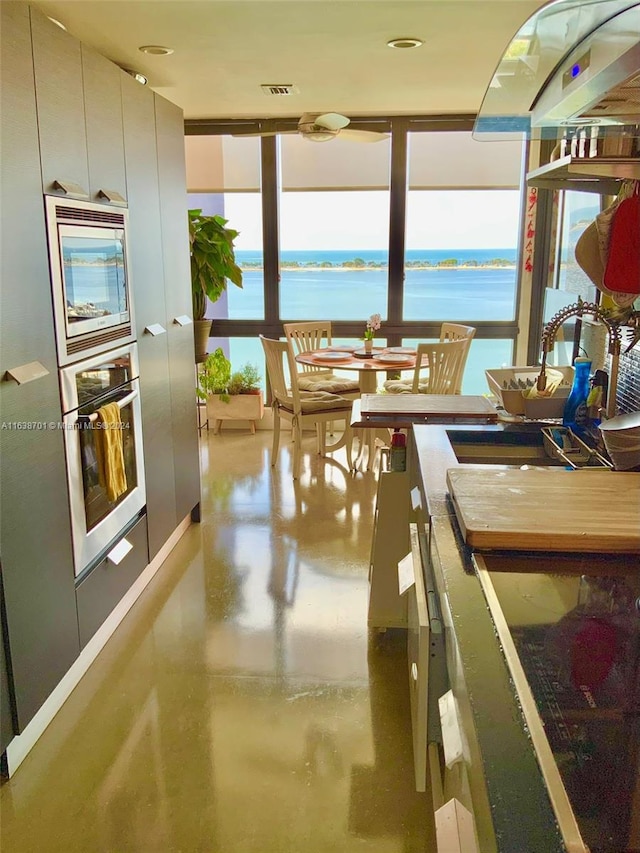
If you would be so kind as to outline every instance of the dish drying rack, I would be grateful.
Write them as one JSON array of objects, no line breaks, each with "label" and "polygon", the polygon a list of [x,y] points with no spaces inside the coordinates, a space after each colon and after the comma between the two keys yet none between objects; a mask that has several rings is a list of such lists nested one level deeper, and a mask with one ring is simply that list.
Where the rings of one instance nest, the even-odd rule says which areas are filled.
[{"label": "dish drying rack", "polygon": [[570,428],[561,426],[550,426],[541,428],[545,450],[550,457],[555,457],[574,469],[583,468],[603,468],[613,469],[613,464],[596,450],[590,447],[575,434]]}]

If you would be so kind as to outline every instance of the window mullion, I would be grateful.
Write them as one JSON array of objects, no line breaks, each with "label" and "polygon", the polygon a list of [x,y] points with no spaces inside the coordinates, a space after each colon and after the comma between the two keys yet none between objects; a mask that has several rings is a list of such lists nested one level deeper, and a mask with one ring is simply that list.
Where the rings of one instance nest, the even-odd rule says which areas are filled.
[{"label": "window mullion", "polygon": [[[406,121],[394,119],[392,126],[390,175],[389,230],[388,295],[387,317],[390,326],[396,326],[402,322],[402,312],[404,281],[405,249],[405,232],[408,159],[407,154],[407,144],[408,134]],[[389,344],[398,344],[400,339],[396,340],[394,335],[388,338]]]},{"label": "window mullion", "polygon": [[261,139],[261,191],[262,213],[263,253],[265,326],[271,326],[280,323],[279,311],[280,275],[279,248],[279,205],[278,170],[279,153],[277,136],[268,136]]}]

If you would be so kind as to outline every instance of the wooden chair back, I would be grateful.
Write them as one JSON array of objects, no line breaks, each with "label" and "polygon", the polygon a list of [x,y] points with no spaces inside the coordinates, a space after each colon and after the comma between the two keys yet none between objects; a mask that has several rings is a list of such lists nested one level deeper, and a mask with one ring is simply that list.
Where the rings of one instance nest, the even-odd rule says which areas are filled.
[{"label": "wooden chair back", "polygon": [[[307,321],[303,322],[294,322],[282,324],[287,342],[291,345],[294,355],[319,349],[332,345],[332,334],[331,321]],[[297,371],[303,373],[328,373],[327,368],[321,368],[310,365],[297,364]]]},{"label": "wooden chair back", "polygon": [[[463,339],[433,343],[420,343],[417,347],[416,363],[413,379],[411,393],[448,394],[456,394],[456,384],[464,358],[468,349],[468,339]],[[428,375],[422,374],[424,356],[428,364]]]},{"label": "wooden chair back", "polygon": [[476,328],[460,324],[445,322],[441,324],[440,337],[440,342],[449,341],[463,340],[467,341],[467,346],[464,355],[460,364],[458,374],[455,379],[454,383],[455,389],[454,393],[460,396],[464,372],[472,340],[476,333]]}]

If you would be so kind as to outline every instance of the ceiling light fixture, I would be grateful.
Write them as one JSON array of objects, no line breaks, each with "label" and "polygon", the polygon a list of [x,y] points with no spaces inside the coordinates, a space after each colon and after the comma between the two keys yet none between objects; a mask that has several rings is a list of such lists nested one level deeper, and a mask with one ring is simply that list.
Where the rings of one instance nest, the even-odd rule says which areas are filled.
[{"label": "ceiling light fixture", "polygon": [[163,56],[171,54],[175,51],[171,48],[159,45],[145,45],[139,47],[138,50],[144,53],[152,55]]},{"label": "ceiling light fixture", "polygon": [[126,68],[121,69],[131,76],[138,82],[142,85],[147,85],[149,79],[144,75],[132,69]]},{"label": "ceiling light fixture", "polygon": [[422,39],[412,38],[397,38],[386,42],[388,47],[400,49],[407,49],[416,48],[422,45],[423,43]]},{"label": "ceiling light fixture", "polygon": [[66,31],[66,26],[61,22],[53,17],[47,16],[49,20],[61,29]]}]

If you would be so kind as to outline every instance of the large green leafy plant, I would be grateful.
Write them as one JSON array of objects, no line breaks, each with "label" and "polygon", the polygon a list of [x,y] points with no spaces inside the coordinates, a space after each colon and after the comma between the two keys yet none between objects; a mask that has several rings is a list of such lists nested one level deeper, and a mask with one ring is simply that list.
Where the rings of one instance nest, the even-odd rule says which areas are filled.
[{"label": "large green leafy plant", "polygon": [[227,279],[242,289],[242,271],[235,260],[234,241],[239,232],[226,226],[228,220],[219,215],[209,216],[202,215],[202,209],[188,210],[191,268],[193,310],[194,320],[204,319],[207,297],[214,303],[227,287]]}]

